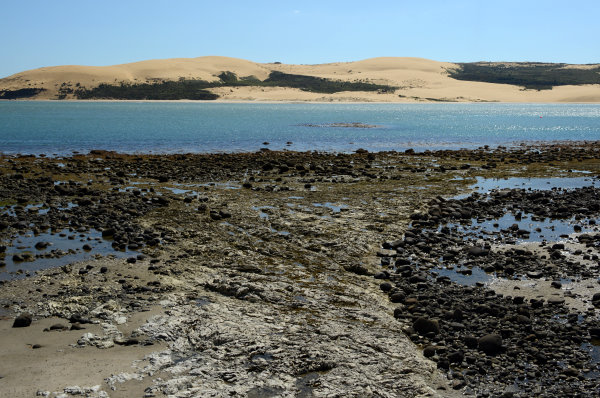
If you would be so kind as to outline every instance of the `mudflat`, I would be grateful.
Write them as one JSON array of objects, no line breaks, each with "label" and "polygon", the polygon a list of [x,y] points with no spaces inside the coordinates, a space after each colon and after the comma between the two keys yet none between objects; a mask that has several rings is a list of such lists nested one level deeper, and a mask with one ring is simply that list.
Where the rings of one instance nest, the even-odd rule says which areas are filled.
[{"label": "mudflat", "polygon": [[[598,245],[600,142],[585,142],[416,153],[412,151],[341,154],[262,151],[240,154],[126,155],[103,151],[63,158],[15,156],[0,159],[1,216],[0,320],[0,387],[11,396],[149,397],[154,396],[298,396],[381,397],[454,396],[470,393],[485,396],[546,396],[569,392],[591,397],[599,394],[597,341],[600,336]],[[580,178],[582,187],[544,190],[513,188],[471,193],[477,178]],[[553,236],[550,230],[565,227],[569,231]],[[542,218],[555,224],[536,229]],[[504,216],[512,219],[508,226],[501,225]]]}]

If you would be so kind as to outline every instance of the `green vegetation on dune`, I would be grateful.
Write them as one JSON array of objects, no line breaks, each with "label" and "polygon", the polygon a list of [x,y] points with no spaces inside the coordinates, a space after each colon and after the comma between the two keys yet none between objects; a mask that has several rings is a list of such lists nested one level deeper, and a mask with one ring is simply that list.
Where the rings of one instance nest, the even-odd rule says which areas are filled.
[{"label": "green vegetation on dune", "polygon": [[12,90],[0,90],[0,99],[10,100],[13,99],[17,99],[30,98],[37,95],[42,92],[47,90],[42,88],[22,88],[24,89]]},{"label": "green vegetation on dune", "polygon": [[353,82],[333,80],[311,76],[288,74],[274,71],[270,74],[268,79],[265,80],[262,85],[269,86],[274,86],[296,88],[306,91],[329,94],[344,91],[369,91],[392,92],[397,88],[387,85],[382,85],[365,82]]},{"label": "green vegetation on dune", "polygon": [[144,83],[134,84],[122,83],[119,85],[101,84],[93,89],[78,88],[74,93],[78,99],[113,99],[136,100],[177,100],[181,99],[198,100],[216,100],[218,96],[205,89],[211,86],[207,82],[199,80],[182,80],[176,81],[168,81],[153,83]]},{"label": "green vegetation on dune", "polygon": [[600,84],[600,67],[590,68],[565,68],[568,64],[534,63],[522,63],[510,64],[480,62],[476,63],[459,63],[460,68],[447,71],[450,77],[459,80],[506,84],[521,86],[527,89],[546,90],[555,86],[568,85]]},{"label": "green vegetation on dune", "polygon": [[273,71],[266,80],[262,81],[253,76],[238,78],[234,72],[225,71],[218,75],[219,80],[212,82],[197,80],[181,79],[177,81],[164,81],[152,83],[123,83],[119,85],[101,84],[94,88],[88,89],[80,87],[73,92],[77,99],[89,99],[166,100],[188,99],[195,100],[212,100],[217,99],[218,95],[206,90],[210,88],[254,86],[263,87],[283,87],[296,88],[306,91],[329,94],[344,91],[368,91],[393,92],[395,87],[364,82],[350,82],[333,80],[311,76],[289,74]]}]

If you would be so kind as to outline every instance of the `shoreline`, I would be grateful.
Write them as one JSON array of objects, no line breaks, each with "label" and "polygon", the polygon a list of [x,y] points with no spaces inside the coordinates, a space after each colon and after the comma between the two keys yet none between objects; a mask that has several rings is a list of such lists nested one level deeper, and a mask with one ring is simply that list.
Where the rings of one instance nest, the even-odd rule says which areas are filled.
[{"label": "shoreline", "polygon": [[600,140],[524,140],[507,143],[502,143],[491,145],[482,144],[474,145],[470,148],[457,146],[443,149],[433,149],[427,148],[423,145],[410,147],[404,150],[391,150],[371,151],[360,148],[344,151],[310,150],[297,150],[285,148],[273,149],[266,147],[245,150],[194,152],[187,151],[173,152],[147,151],[129,152],[107,149],[90,149],[86,152],[76,151],[71,151],[65,154],[31,153],[18,152],[12,153],[0,152],[0,159],[28,158],[57,160],[78,157],[86,158],[94,155],[132,157],[166,157],[189,156],[226,156],[266,154],[281,155],[289,154],[309,155],[313,153],[319,155],[331,156],[342,155],[351,156],[362,153],[369,153],[375,155],[395,155],[399,156],[409,153],[428,156],[442,154],[449,152],[460,153],[504,149],[513,150],[522,147],[531,147],[535,146],[544,148],[577,147],[589,145],[597,145]]},{"label": "shoreline", "polygon": [[225,99],[209,100],[190,100],[186,99],[176,100],[124,100],[102,99],[83,100],[75,99],[66,99],[62,100],[54,99],[29,99],[1,100],[0,98],[0,103],[19,102],[33,102],[74,103],[100,103],[104,102],[125,103],[225,103],[234,104],[238,103],[243,104],[355,104],[359,105],[372,104],[380,105],[385,104],[395,105],[400,104],[514,104],[551,105],[557,105],[561,104],[570,105],[599,105],[600,101],[580,102],[557,101],[539,102],[517,101],[442,101],[438,100],[432,101],[425,100],[421,101],[379,101],[337,101],[297,100],[229,100]]},{"label": "shoreline", "polygon": [[[375,390],[391,396],[459,396],[466,391],[504,393],[513,378],[520,381],[521,369],[504,351],[492,354],[464,346],[464,363],[454,362],[456,321],[478,338],[487,333],[510,328],[514,338],[502,332],[507,352],[516,348],[514,341],[527,341],[519,356],[535,348],[553,360],[541,334],[532,340],[511,317],[520,307],[497,296],[492,302],[486,286],[468,289],[439,278],[409,281],[426,270],[436,261],[440,243],[435,240],[436,223],[461,209],[483,219],[498,211],[476,197],[460,202],[452,197],[471,190],[477,178],[545,178],[577,176],[598,185],[600,148],[598,141],[423,153],[386,152],[345,154],[283,151],[219,154],[129,155],[105,151],[59,159],[6,156],[0,164],[0,188],[11,211],[0,214],[0,237],[7,253],[16,248],[10,237],[30,234],[34,240],[54,243],[45,249],[18,249],[34,260],[16,264],[6,255],[4,273],[42,257],[69,240],[78,253],[88,244],[92,258],[79,263],[39,271],[17,280],[1,282],[0,303],[4,312],[0,334],[11,333],[13,360],[0,368],[1,381],[16,398],[40,392],[50,395],[84,393],[91,397],[130,397],[151,394],[327,395],[364,396]],[[551,190],[539,198],[522,190],[512,190],[502,201],[516,208],[530,202],[558,203],[577,212],[585,190],[572,198]],[[546,386],[548,394],[563,391],[593,391],[584,375],[589,367],[581,358],[564,369],[564,383]],[[445,316],[468,299],[505,307],[506,317],[469,314],[460,322]],[[592,290],[583,286],[568,298],[586,303],[585,330],[592,330],[599,317],[591,302]],[[539,260],[548,284],[557,277],[548,258],[532,255],[515,273],[533,271]],[[538,361],[533,383],[517,383],[525,394],[556,379]],[[540,322],[554,314],[563,314],[563,304],[542,304],[541,308],[527,306],[527,316]],[[91,229],[101,230],[123,257],[99,251],[100,240],[88,239]],[[415,318],[436,313],[439,332],[416,330]],[[89,363],[109,358],[95,379],[78,378]],[[31,312],[33,322],[21,332],[10,327],[16,314]],[[506,260],[494,248],[490,257],[465,257],[465,262],[482,261],[489,266]],[[60,351],[79,359],[44,368],[44,358],[54,358]],[[585,341],[590,337],[565,326],[563,345],[575,337]],[[79,389],[66,381],[51,383],[54,374],[73,374]],[[76,324],[87,329],[42,331],[56,323],[71,329]],[[25,381],[13,371],[21,369],[41,376]],[[515,367],[512,373],[499,375],[492,364]],[[456,299],[438,307],[438,299],[452,291]],[[596,220],[600,214],[590,207],[584,216]],[[568,296],[567,281],[562,288],[549,293]],[[422,242],[405,239],[422,230]],[[445,235],[459,243],[463,238],[451,231]],[[67,248],[51,256],[69,259]],[[487,378],[474,376],[481,368],[487,372]],[[469,255],[457,248],[455,258]],[[574,246],[565,256],[576,255]],[[494,270],[500,276],[506,267]],[[443,250],[453,247],[443,242]]]}]

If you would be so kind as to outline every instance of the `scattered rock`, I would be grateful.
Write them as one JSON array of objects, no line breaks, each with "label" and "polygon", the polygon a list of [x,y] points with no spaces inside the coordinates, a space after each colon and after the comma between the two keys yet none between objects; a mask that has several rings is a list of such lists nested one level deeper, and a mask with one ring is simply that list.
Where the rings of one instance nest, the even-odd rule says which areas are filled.
[{"label": "scattered rock", "polygon": [[26,327],[30,326],[32,322],[32,318],[31,314],[27,313],[22,313],[16,318],[15,319],[13,323],[13,328],[17,328]]}]

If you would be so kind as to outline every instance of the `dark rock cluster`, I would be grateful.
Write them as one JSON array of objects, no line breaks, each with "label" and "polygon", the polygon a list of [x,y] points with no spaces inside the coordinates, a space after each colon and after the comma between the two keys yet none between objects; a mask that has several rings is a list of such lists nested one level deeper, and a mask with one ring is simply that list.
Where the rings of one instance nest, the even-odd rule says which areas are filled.
[{"label": "dark rock cluster", "polygon": [[[536,218],[569,219],[576,223],[594,226],[600,212],[600,189],[591,187],[572,190],[528,191],[524,190],[493,191],[489,195],[475,194],[461,200],[446,200],[440,197],[430,203],[427,212],[413,214],[411,226],[400,240],[386,242],[379,253],[384,270],[374,276],[382,281],[380,287],[397,306],[393,315],[407,326],[404,331],[414,343],[423,348],[423,355],[437,363],[438,368],[447,373],[455,388],[473,392],[480,396],[549,396],[561,393],[570,396],[598,396],[600,392],[597,342],[600,337],[600,321],[592,308],[585,312],[579,312],[566,306],[563,297],[525,299],[516,289],[511,296],[498,294],[476,279],[461,285],[440,270],[448,268],[457,275],[468,276],[477,267],[496,277],[511,279],[538,279],[553,280],[552,288],[561,289],[561,280],[599,278],[600,264],[596,253],[600,243],[600,233],[579,234],[574,243],[584,244],[587,250],[578,250],[566,256],[564,243],[543,242],[541,252],[534,252],[521,245],[513,245],[518,240],[527,241],[529,231],[512,228],[503,229],[493,234],[468,229],[477,220],[495,220],[511,212],[517,220],[522,213]],[[600,306],[600,293],[585,299]],[[492,246],[498,243],[505,245],[502,251]],[[594,292],[600,291],[600,285],[596,284]]]},{"label": "dark rock cluster", "polygon": [[[69,253],[52,247],[51,243],[44,239],[45,233],[71,235],[70,239],[79,236],[88,236],[92,230],[110,242],[115,251],[138,251],[144,247],[158,245],[168,237],[163,231],[153,230],[141,226],[136,220],[150,211],[161,208],[168,204],[168,199],[149,192],[142,193],[138,190],[127,192],[116,190],[99,190],[91,189],[82,183],[73,181],[61,182],[45,178],[19,178],[17,175],[0,176],[0,188],[5,198],[19,193],[18,203],[7,208],[0,214],[0,237],[5,242],[26,234],[41,237],[33,246],[37,250],[32,253],[28,251],[15,253],[12,257],[13,262],[33,261],[37,258],[48,257],[60,257]],[[92,253],[95,247],[90,243],[81,243],[81,250]],[[0,249],[2,253],[7,252],[4,244]]]}]

